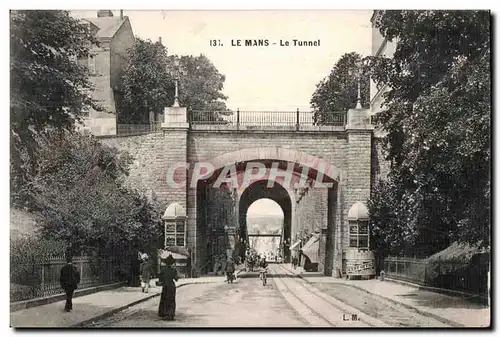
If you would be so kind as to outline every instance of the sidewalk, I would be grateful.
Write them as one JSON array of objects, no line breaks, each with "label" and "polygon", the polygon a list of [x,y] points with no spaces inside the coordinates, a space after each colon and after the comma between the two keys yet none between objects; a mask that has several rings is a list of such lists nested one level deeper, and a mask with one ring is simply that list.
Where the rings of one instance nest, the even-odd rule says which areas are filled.
[{"label": "sidewalk", "polygon": [[[84,296],[78,297],[73,299],[74,309],[70,314],[63,310],[65,301],[61,301],[17,311],[10,313],[10,327],[15,328],[68,327],[76,327],[85,325],[96,320],[102,319],[126,308],[144,301],[159,295],[161,291],[161,287],[152,286],[149,290],[149,294],[142,293],[140,287],[125,287],[103,291]],[[189,279],[180,279],[177,283],[177,288],[189,284],[216,283],[223,283],[226,277],[204,277]],[[153,286],[157,279],[150,281]]]},{"label": "sidewalk", "polygon": [[488,327],[490,324],[490,308],[471,302],[464,298],[442,294],[390,281],[380,281],[379,279],[363,280],[347,280],[339,278],[313,275],[308,274],[318,274],[305,272],[299,267],[295,270],[289,265],[282,265],[287,269],[310,283],[338,283],[348,285],[382,297],[388,300],[416,310],[421,314],[433,317],[444,322],[452,323],[454,325],[469,327]]}]

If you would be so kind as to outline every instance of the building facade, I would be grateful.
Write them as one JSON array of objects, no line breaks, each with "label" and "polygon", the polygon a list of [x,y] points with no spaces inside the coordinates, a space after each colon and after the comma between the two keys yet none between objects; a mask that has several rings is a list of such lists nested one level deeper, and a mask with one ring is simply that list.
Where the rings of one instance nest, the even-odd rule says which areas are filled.
[{"label": "building facade", "polygon": [[119,112],[119,104],[120,94],[118,86],[118,82],[120,75],[127,63],[127,50],[133,46],[135,40],[131,24],[128,17],[123,15],[123,11],[120,11],[120,16],[114,16],[113,12],[109,10],[99,10],[94,18],[84,19],[92,28],[99,43],[99,46],[93,46],[92,51],[93,55],[86,59],[79,61],[88,66],[91,72],[91,81],[95,88],[92,94],[93,98],[104,108],[104,111],[98,111],[92,110],[84,122],[84,129],[95,135],[117,135],[117,115]]}]

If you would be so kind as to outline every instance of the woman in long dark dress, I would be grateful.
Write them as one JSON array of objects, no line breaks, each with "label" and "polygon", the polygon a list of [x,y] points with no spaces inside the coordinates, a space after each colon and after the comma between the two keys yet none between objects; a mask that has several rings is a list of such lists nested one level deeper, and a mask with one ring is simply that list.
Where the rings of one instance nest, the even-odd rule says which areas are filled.
[{"label": "woman in long dark dress", "polygon": [[159,309],[158,313],[161,318],[165,320],[173,320],[175,316],[176,302],[176,287],[174,281],[178,281],[178,275],[177,271],[173,266],[175,261],[171,255],[169,255],[166,260],[166,265],[163,269],[160,276],[160,281],[162,285],[162,291],[160,300]]}]

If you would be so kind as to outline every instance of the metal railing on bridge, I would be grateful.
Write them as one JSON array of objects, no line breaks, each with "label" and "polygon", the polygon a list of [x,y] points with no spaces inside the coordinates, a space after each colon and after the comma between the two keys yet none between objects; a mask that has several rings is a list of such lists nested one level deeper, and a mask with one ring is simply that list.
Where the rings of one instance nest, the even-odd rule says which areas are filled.
[{"label": "metal railing on bridge", "polygon": [[191,111],[189,121],[191,128],[195,130],[208,130],[215,129],[238,130],[257,130],[261,129],[272,130],[294,130],[298,131],[315,130],[328,130],[346,126],[347,114],[344,112],[332,112],[327,114],[327,121],[320,123],[316,122],[312,111],[301,111],[298,109],[295,111],[240,111],[239,109],[235,111]]},{"label": "metal railing on bridge", "polygon": [[[320,123],[315,120],[313,111],[240,111],[239,109],[234,111],[202,111],[196,110],[188,112],[188,120],[190,129],[195,130],[260,130],[305,131],[333,131],[342,129],[346,125],[347,119],[347,112],[332,112],[325,114],[326,120]],[[117,124],[117,135],[136,135],[160,132],[162,131],[161,122],[155,122],[147,124]]]}]

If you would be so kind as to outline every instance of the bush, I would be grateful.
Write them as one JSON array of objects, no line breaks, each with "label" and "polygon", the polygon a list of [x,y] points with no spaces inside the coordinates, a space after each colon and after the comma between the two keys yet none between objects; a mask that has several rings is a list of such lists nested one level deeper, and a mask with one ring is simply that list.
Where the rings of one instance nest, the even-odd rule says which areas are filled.
[{"label": "bush", "polygon": [[482,295],[486,295],[487,291],[487,277],[490,266],[490,253],[477,247],[464,244],[453,243],[446,249],[430,257],[426,261],[426,284],[435,287],[461,291]]},{"label": "bush", "polygon": [[10,245],[10,270],[11,282],[17,284],[26,284],[30,285],[37,284],[41,278],[39,274],[38,266],[42,262],[52,258],[64,256],[66,249],[66,244],[60,241],[45,239],[37,237],[23,237],[15,240],[11,240]]}]

